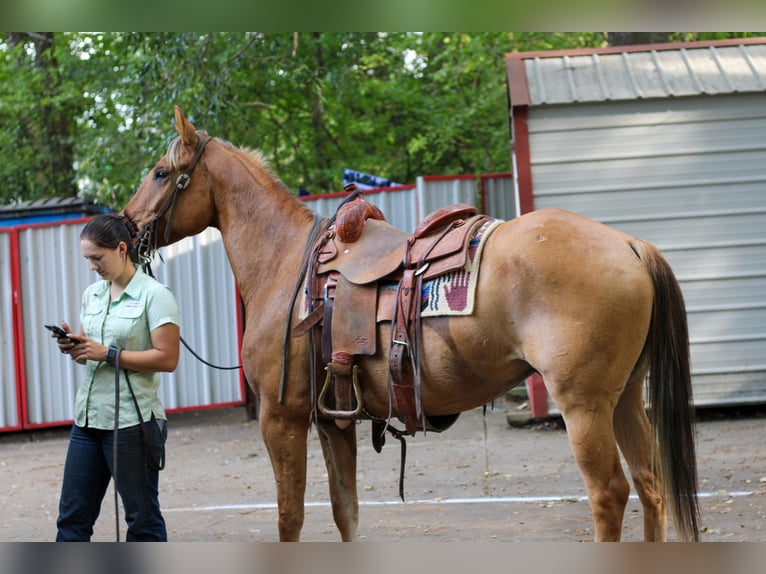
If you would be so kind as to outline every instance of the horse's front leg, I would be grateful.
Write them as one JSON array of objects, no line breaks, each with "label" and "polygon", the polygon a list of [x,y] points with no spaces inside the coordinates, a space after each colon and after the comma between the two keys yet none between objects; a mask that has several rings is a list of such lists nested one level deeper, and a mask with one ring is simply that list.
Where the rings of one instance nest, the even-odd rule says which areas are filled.
[{"label": "horse's front leg", "polygon": [[329,478],[329,487],[334,519],[343,541],[354,541],[356,537],[358,524],[358,499],[356,478],[357,460],[356,426],[353,422],[343,429],[339,428],[333,421],[320,420],[317,425]]},{"label": "horse's front leg", "polygon": [[259,418],[261,433],[269,454],[275,478],[277,492],[279,541],[299,541],[304,519],[304,503],[306,483],[307,459],[307,438],[310,418],[299,413],[295,416],[290,416],[281,405],[273,408],[261,403]]}]

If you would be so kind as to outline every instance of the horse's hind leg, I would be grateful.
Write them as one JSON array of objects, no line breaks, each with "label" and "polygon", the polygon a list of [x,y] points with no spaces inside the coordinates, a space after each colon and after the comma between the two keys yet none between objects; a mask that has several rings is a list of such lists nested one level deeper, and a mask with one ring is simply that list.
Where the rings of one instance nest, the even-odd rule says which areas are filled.
[{"label": "horse's hind leg", "polygon": [[561,399],[557,400],[566,424],[567,432],[573,454],[585,482],[595,529],[594,537],[596,541],[620,541],[625,508],[629,497],[630,486],[623,472],[612,424],[613,407],[605,397],[587,404],[571,403]]},{"label": "horse's hind leg", "polygon": [[644,520],[644,541],[665,541],[667,532],[667,517],[663,487],[656,468],[652,463],[651,445],[654,440],[643,400],[643,382],[646,369],[639,369],[633,375],[616,408],[614,418],[615,432],[618,443],[628,465],[638,496],[643,508]]},{"label": "horse's hind leg", "polygon": [[322,420],[317,423],[318,431],[328,473],[329,485],[334,520],[343,541],[355,541],[358,523],[358,499],[356,481],[357,452],[356,441],[356,426],[353,422],[343,429],[339,428],[333,421]]}]

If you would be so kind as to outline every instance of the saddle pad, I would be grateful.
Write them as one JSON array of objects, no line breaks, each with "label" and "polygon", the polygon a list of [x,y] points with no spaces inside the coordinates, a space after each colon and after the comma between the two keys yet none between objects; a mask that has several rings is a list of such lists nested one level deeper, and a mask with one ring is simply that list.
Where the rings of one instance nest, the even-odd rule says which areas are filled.
[{"label": "saddle pad", "polygon": [[455,315],[471,315],[473,310],[481,256],[486,240],[503,220],[490,219],[481,226],[470,241],[467,260],[463,268],[435,277],[424,282],[422,291],[421,306],[421,317],[429,317]]}]

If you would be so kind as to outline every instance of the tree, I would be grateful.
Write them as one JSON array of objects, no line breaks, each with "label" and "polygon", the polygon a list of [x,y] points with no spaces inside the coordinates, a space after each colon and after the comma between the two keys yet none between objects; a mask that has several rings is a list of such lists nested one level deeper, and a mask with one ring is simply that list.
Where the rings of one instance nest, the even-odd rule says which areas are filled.
[{"label": "tree", "polygon": [[76,196],[74,164],[75,159],[71,136],[72,128],[71,124],[78,112],[72,96],[62,82],[54,33],[7,33],[7,63],[13,76],[12,81],[4,82],[2,98],[5,103],[0,114],[4,123],[9,129],[3,133],[3,150],[11,150],[2,169],[6,199],[34,198],[49,195]]},{"label": "tree", "polygon": [[[242,146],[261,148],[274,169],[291,189],[304,188],[314,193],[340,190],[344,166],[380,175],[401,183],[411,183],[419,175],[510,171],[504,55],[509,52],[605,46],[616,37],[595,32],[573,33],[205,33],[8,33],[0,44],[0,151],[3,156],[0,203],[47,196],[76,194],[118,207],[125,204],[146,171],[175,135],[172,124],[172,105],[179,104],[197,127]],[[703,33],[673,33],[672,39],[703,39]]]}]

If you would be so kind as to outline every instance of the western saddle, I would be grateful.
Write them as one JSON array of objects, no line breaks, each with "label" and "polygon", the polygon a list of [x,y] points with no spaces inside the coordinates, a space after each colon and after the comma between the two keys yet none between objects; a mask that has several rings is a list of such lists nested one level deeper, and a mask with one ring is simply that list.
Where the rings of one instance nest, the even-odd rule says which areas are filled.
[{"label": "western saddle", "polygon": [[[470,240],[488,216],[478,215],[475,207],[465,204],[456,204],[438,209],[427,216],[411,236],[388,224],[380,210],[365,200],[353,184],[345,188],[352,193],[339,207],[335,217],[312,244],[306,277],[306,315],[293,331],[292,336],[301,336],[311,332],[319,337],[314,339],[327,373],[320,390],[312,367],[312,400],[319,415],[333,419],[341,429],[357,419],[371,418],[364,410],[361,376],[354,357],[376,354],[377,323],[391,321],[391,341],[388,378],[391,412],[405,424],[407,434],[428,430],[441,431],[452,425],[458,416],[428,417],[421,404],[421,376],[420,318],[422,285],[424,281],[461,268],[465,265]],[[383,442],[381,437],[373,437],[373,443],[379,452]]]}]

